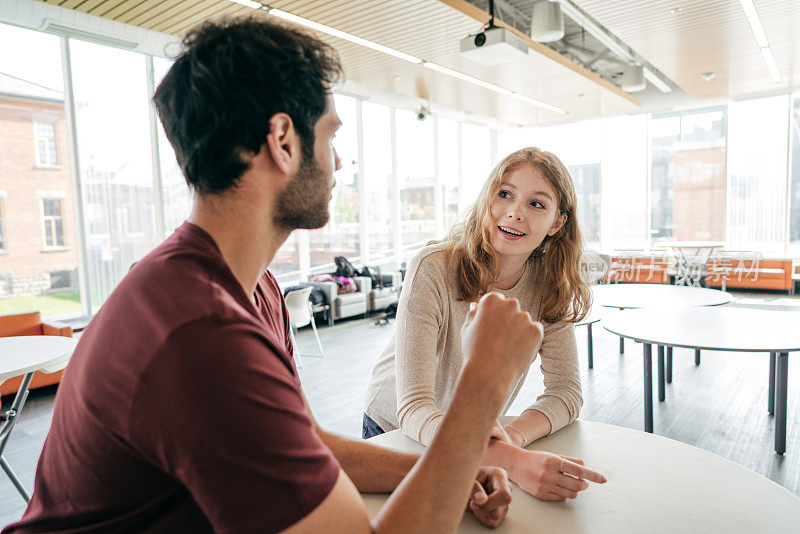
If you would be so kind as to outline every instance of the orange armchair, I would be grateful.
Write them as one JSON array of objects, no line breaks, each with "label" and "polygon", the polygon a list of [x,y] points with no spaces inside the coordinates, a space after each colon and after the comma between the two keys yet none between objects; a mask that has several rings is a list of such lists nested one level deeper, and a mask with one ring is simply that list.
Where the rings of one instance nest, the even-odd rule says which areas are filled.
[{"label": "orange armchair", "polygon": [[[65,324],[54,322],[42,322],[38,311],[37,312],[0,316],[0,337],[36,335],[50,335],[72,337],[72,328]],[[56,384],[60,381],[63,371],[49,374],[36,372],[30,385],[30,389]],[[16,377],[6,381],[0,385],[0,395],[7,395],[16,393],[23,377]]]}]

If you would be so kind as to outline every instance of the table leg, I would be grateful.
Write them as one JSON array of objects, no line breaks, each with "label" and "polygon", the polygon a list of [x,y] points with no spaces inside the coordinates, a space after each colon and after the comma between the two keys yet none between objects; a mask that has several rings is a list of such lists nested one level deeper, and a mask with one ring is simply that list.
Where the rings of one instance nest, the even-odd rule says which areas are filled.
[{"label": "table leg", "polygon": [[592,329],[592,325],[590,322],[587,326],[587,330],[588,334],[587,333],[588,356],[588,365],[589,369],[593,369],[593,344]]},{"label": "table leg", "polygon": [[772,352],[770,353],[769,368],[769,379],[768,402],[768,411],[769,415],[774,415],[775,411],[775,383],[776,361],[776,353]]},{"label": "table leg", "polygon": [[701,361],[701,355],[700,357],[701,352],[700,349],[696,349],[695,352],[695,365],[698,366],[700,365]]},{"label": "table leg", "polygon": [[658,397],[660,402],[663,402],[665,399],[665,370],[664,349],[664,345],[658,345],[658,367],[657,371],[658,377]]},{"label": "table leg", "polygon": [[624,338],[622,337],[620,337],[620,348],[619,350],[620,354],[624,354]]},{"label": "table leg", "polygon": [[644,378],[644,406],[645,432],[653,433],[653,410],[652,387],[652,345],[645,343],[643,346]]},{"label": "table leg", "polygon": [[776,387],[775,410],[775,452],[782,455],[786,449],[787,397],[788,375],[788,352],[782,352],[777,354],[776,369]]},{"label": "table leg", "polygon": [[666,383],[672,383],[672,376],[673,354],[673,347],[669,346],[667,349],[666,377]]},{"label": "table leg", "polygon": [[4,457],[0,456],[0,466],[6,473],[12,483],[25,500],[26,502],[30,502],[30,497],[23,485],[16,474],[8,463]]},{"label": "table leg", "polygon": [[12,404],[11,409],[7,412],[8,417],[4,424],[0,428],[0,465],[18,491],[27,502],[31,501],[29,495],[13,470],[2,455],[10,437],[11,432],[19,417],[27,399],[29,392],[29,386],[35,372],[30,372],[25,375]]}]

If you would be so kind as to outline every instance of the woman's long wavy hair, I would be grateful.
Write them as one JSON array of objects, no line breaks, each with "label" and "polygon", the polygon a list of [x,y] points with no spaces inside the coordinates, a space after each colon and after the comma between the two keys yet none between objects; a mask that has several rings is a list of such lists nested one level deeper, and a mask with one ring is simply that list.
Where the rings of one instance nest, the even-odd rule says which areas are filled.
[{"label": "woman's long wavy hair", "polygon": [[445,240],[449,268],[454,269],[461,299],[472,301],[487,293],[498,276],[498,253],[490,243],[490,233],[495,226],[490,213],[490,205],[498,193],[502,179],[507,173],[523,165],[529,165],[540,172],[548,181],[558,195],[559,215],[566,214],[567,220],[557,233],[551,236],[546,236],[541,244],[531,255],[543,270],[536,276],[545,292],[541,301],[540,319],[550,322],[562,321],[579,322],[588,314],[591,300],[589,288],[581,278],[579,270],[579,259],[584,245],[577,218],[577,201],[574,185],[568,170],[554,154],[531,147],[519,150],[507,156],[494,168],[482,189],[477,200],[469,209],[464,219],[454,224]]}]

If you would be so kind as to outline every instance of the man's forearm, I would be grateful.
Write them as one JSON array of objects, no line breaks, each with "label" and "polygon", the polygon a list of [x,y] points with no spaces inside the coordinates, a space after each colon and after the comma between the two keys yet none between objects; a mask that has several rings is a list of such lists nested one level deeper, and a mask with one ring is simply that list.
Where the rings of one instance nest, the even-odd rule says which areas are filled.
[{"label": "man's forearm", "polygon": [[317,427],[317,431],[323,441],[333,453],[348,476],[362,493],[379,493],[392,492],[411,469],[419,458],[418,454],[404,453],[388,449],[363,441],[351,439],[331,433]]},{"label": "man's forearm", "polygon": [[507,392],[507,388],[497,388],[493,391],[484,387],[485,380],[473,380],[466,371],[461,376],[453,401],[433,442],[428,450],[393,494],[376,519],[376,531],[388,527],[399,532],[426,530],[441,532],[453,532],[459,522],[488,439],[489,432]]}]

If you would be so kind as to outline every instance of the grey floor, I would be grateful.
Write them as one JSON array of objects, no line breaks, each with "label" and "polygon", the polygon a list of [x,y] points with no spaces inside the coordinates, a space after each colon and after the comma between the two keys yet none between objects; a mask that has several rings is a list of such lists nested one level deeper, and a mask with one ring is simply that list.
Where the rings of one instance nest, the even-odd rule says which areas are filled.
[{"label": "grey floor", "polygon": [[[767,477],[800,496],[800,361],[790,356],[787,443],[787,452],[781,457],[773,451],[774,421],[767,413],[768,355],[719,352],[703,352],[701,366],[694,366],[694,351],[675,349],[673,383],[668,385],[666,402],[654,401],[654,433],[693,445],[729,459]],[[338,322],[334,328],[319,328],[325,352],[324,358],[304,357],[301,373],[305,391],[315,416],[323,427],[350,436],[359,437],[365,390],[373,363],[391,337],[393,326],[376,326],[374,318]],[[580,418],[638,429],[643,428],[642,389],[642,345],[626,342],[624,355],[620,355],[618,338],[598,327],[594,328],[595,365],[593,371],[587,368],[586,326],[576,329],[580,358],[584,400]],[[54,389],[33,392],[7,448],[6,457],[27,486],[31,488],[37,460],[48,429],[53,407]],[[19,518],[24,510],[24,503],[4,474],[0,473],[0,526]],[[510,413],[519,413],[543,390],[541,375],[536,363]],[[311,329],[302,329],[297,341],[303,352],[317,352]],[[759,295],[736,293],[735,297],[766,302],[785,295]]]}]

